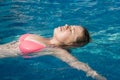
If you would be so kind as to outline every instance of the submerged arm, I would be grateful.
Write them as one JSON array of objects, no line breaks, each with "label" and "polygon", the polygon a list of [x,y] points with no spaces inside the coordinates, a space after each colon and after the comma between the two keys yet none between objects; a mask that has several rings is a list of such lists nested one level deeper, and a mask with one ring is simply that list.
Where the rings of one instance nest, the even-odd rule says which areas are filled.
[{"label": "submerged arm", "polygon": [[106,78],[105,78],[100,75],[94,70],[91,68],[86,64],[82,62],[81,62],[74,57],[68,52],[66,50],[57,48],[58,49],[53,50],[56,51],[52,54],[57,57],[68,64],[72,67],[78,69],[78,70],[82,70],[82,71],[86,72],[87,76],[91,76],[93,78],[97,80],[106,80]]}]

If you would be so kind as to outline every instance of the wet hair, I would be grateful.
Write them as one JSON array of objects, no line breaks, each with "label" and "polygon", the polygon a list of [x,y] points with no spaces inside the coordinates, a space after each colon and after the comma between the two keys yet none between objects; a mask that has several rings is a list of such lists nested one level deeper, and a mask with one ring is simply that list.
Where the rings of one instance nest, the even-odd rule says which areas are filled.
[{"label": "wet hair", "polygon": [[84,26],[83,28],[83,34],[82,38],[78,37],[75,43],[76,46],[83,46],[87,44],[91,41],[90,35],[88,31]]}]

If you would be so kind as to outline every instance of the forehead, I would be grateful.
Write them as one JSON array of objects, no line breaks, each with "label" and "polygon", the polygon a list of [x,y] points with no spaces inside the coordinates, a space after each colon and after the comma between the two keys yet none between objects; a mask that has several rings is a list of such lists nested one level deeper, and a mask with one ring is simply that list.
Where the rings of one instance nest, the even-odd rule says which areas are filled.
[{"label": "forehead", "polygon": [[80,26],[70,26],[73,27],[75,31],[75,35],[78,37],[82,37],[84,33],[84,28]]},{"label": "forehead", "polygon": [[72,26],[70,27],[74,28],[77,33],[82,33],[84,30],[84,28],[80,26]]},{"label": "forehead", "polygon": [[83,29],[83,27],[81,26],[72,25],[69,27],[73,27],[79,29]]}]

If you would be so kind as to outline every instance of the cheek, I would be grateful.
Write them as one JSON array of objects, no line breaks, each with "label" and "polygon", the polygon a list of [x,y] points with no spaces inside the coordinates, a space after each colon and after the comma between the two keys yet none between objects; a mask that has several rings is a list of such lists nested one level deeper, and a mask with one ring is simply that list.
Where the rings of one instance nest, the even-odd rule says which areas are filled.
[{"label": "cheek", "polygon": [[59,37],[62,41],[63,39],[63,41],[68,39],[70,35],[66,34],[65,32],[64,34],[60,34]]},{"label": "cheek", "polygon": [[59,32],[55,33],[55,37],[58,38],[56,39],[62,42],[66,40],[70,37],[70,33],[68,32]]}]

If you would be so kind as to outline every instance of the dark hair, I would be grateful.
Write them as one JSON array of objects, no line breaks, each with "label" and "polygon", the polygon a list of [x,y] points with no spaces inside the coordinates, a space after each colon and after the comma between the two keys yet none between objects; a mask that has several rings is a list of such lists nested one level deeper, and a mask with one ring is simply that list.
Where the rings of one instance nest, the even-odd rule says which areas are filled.
[{"label": "dark hair", "polygon": [[84,26],[83,28],[83,34],[82,38],[78,38],[75,43],[75,44],[79,46],[83,46],[89,43],[91,39],[90,36],[90,35],[88,31]]}]

